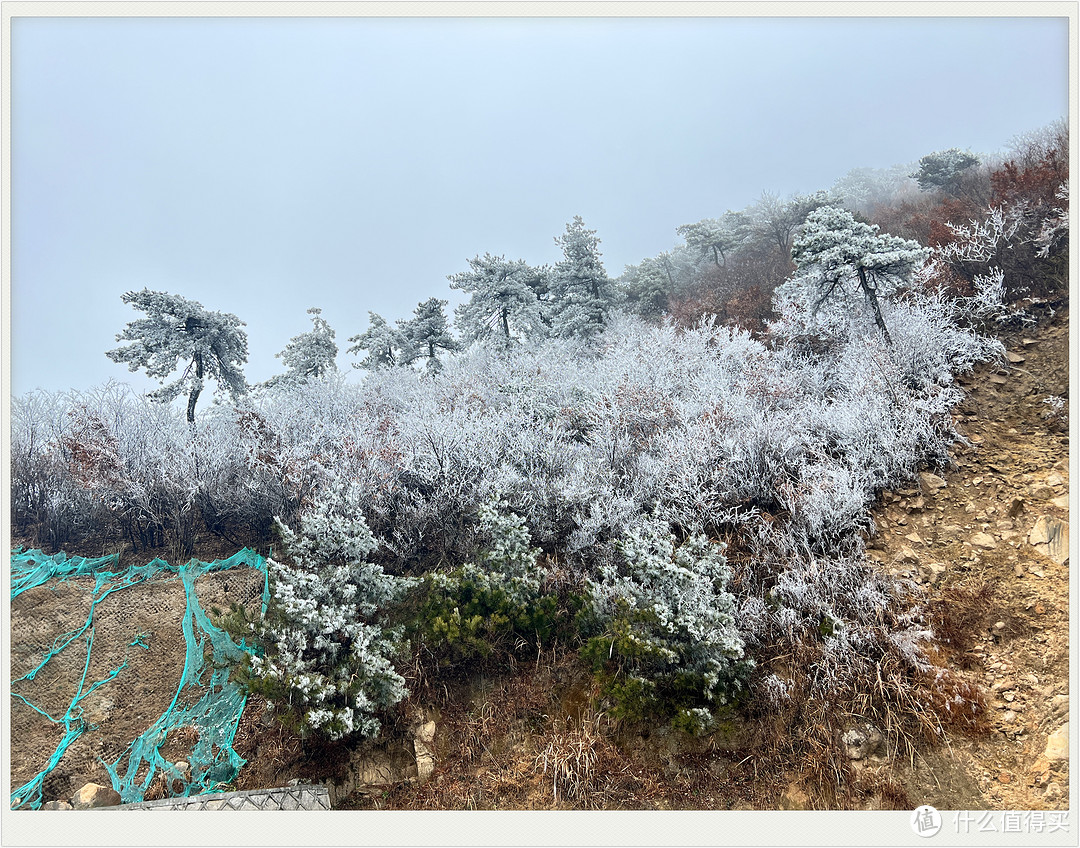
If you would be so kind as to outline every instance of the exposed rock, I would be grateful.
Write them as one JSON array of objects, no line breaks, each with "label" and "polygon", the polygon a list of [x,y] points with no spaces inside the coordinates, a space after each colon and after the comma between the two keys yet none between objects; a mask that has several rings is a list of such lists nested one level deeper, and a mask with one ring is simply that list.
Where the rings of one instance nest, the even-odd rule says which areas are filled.
[{"label": "exposed rock", "polygon": [[919,477],[922,487],[931,492],[934,492],[947,486],[946,481],[939,476],[929,472],[920,472]]},{"label": "exposed rock", "polygon": [[1069,759],[1069,743],[1068,724],[1067,722],[1048,736],[1044,757],[1052,763]]},{"label": "exposed rock", "polygon": [[73,810],[72,805],[65,801],[61,800],[52,800],[41,805],[41,810]]},{"label": "exposed rock", "polygon": [[72,798],[71,802],[74,809],[86,809],[115,806],[121,804],[121,797],[117,791],[110,787],[106,787],[95,783],[88,783],[79,789]]},{"label": "exposed rock", "polygon": [[413,729],[413,742],[416,761],[417,777],[421,783],[428,778],[434,770],[435,766],[434,749],[434,742],[436,726],[435,721],[426,721]]},{"label": "exposed rock", "polygon": [[992,549],[997,547],[996,541],[988,534],[984,532],[978,532],[971,537],[970,541],[972,545],[988,549]]},{"label": "exposed rock", "polygon": [[1069,509],[1069,495],[1063,495],[1056,498],[1051,499],[1050,503],[1054,506],[1061,509]]},{"label": "exposed rock", "polygon": [[867,724],[849,730],[842,735],[841,741],[845,747],[845,752],[851,760],[861,760],[869,756],[876,754],[881,750],[883,742],[882,733],[872,725]]},{"label": "exposed rock", "polygon": [[894,562],[909,564],[917,564],[919,561],[919,557],[910,547],[904,546],[894,555]]},{"label": "exposed rock", "polygon": [[1028,542],[1044,555],[1060,564],[1067,562],[1069,558],[1069,545],[1068,524],[1056,518],[1044,515],[1039,517],[1029,534]]},{"label": "exposed rock", "polygon": [[935,584],[944,572],[946,569],[945,565],[938,563],[929,563],[926,567],[926,575],[927,579],[930,584]]},{"label": "exposed rock", "polygon": [[436,723],[432,720],[424,723],[418,726],[413,733],[415,739],[429,745],[434,742],[436,727]]},{"label": "exposed rock", "polygon": [[1048,486],[1059,486],[1064,483],[1064,479],[1060,473],[1052,472],[1047,476],[1045,481]]},{"label": "exposed rock", "polygon": [[1026,361],[1025,357],[1018,353],[1012,352],[1008,352],[1007,357],[1008,361],[1013,364],[1017,364],[1022,363]]},{"label": "exposed rock", "polygon": [[1050,699],[1048,714],[1050,718],[1068,718],[1070,700],[1068,695],[1053,695]]}]

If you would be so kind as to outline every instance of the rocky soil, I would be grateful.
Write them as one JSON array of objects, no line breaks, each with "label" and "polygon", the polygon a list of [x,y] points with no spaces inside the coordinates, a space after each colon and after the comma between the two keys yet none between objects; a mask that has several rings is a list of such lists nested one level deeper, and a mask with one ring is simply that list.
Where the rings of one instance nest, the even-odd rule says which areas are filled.
[{"label": "rocky soil", "polygon": [[1068,398],[1068,314],[1060,311],[1047,326],[1006,337],[1007,361],[1000,368],[984,369],[963,381],[968,397],[958,410],[958,425],[972,443],[954,450],[955,467],[941,476],[923,474],[919,489],[887,493],[875,517],[880,531],[868,554],[896,571],[931,585],[931,597],[946,598],[955,588],[989,589],[988,608],[956,642],[951,662],[987,690],[992,711],[989,736],[977,739],[953,738],[949,749],[927,753],[924,767],[909,770],[905,782],[913,801],[951,809],[1057,809],[1068,806],[1069,633],[1069,439],[1067,422],[1045,400],[1053,397]]}]

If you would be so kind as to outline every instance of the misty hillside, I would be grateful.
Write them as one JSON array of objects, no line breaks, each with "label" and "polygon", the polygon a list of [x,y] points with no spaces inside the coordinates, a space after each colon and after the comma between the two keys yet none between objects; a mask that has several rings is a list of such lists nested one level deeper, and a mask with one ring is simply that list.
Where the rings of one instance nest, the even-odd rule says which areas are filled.
[{"label": "misty hillside", "polygon": [[[1068,181],[1065,123],[1024,136],[1000,163],[954,149],[929,154],[904,173],[855,171],[828,191],[762,201],[675,229],[680,243],[612,278],[603,265],[600,236],[576,216],[556,240],[564,258],[550,266],[484,253],[447,280],[469,298],[451,315],[434,295],[394,322],[373,313],[367,330],[347,338],[362,381],[339,370],[337,335],[315,306],[309,331],[288,342],[277,378],[248,386],[244,322],[177,294],[146,289],[123,296],[137,313],[107,356],[162,382],[147,396],[115,383],[75,394],[30,393],[11,402],[11,521],[18,550],[99,557],[98,590],[120,570],[159,557],[174,565],[250,551],[267,568],[267,600],[208,606],[208,625],[232,639],[228,679],[248,698],[235,747],[248,765],[184,783],[183,794],[296,777],[336,781],[335,802],[347,806],[766,807],[770,806],[911,808],[920,776],[864,766],[905,761],[994,728],[994,696],[957,646],[994,611],[991,570],[1024,565],[989,553],[1015,537],[1055,563],[1067,477],[1021,482],[1049,489],[1052,508],[1037,516],[1007,466],[1036,444],[1051,468],[1067,457]],[[989,384],[1011,392],[1028,348],[1042,370],[1027,379],[1024,406],[1004,411],[1017,436],[991,468],[1004,481],[987,490],[988,470],[966,481]],[[21,774],[30,807],[64,796],[95,775],[68,768],[62,780]],[[380,761],[395,788],[373,802],[357,758]],[[124,802],[171,794],[150,768],[142,784],[124,783]],[[1058,660],[1038,683],[1061,695]],[[1017,612],[991,638],[1020,637]],[[969,537],[965,549],[948,548],[946,525]],[[947,498],[970,482],[972,510]],[[972,805],[986,796],[960,787],[955,796]],[[418,756],[397,769],[405,743]]]}]

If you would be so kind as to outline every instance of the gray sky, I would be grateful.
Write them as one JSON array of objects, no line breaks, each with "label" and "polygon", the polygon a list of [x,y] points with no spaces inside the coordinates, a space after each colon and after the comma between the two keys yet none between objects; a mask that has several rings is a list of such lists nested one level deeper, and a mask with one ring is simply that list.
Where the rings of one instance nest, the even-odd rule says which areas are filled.
[{"label": "gray sky", "polygon": [[183,295],[246,321],[250,350],[247,379],[258,382],[284,369],[274,354],[311,325],[305,309],[318,305],[338,336],[340,368],[350,369],[346,338],[367,328],[369,309],[394,322],[431,295],[461,302],[445,278],[485,251],[539,264],[560,258],[554,239],[576,214],[598,233],[609,274],[676,244],[675,226],[747,206],[766,189],[782,194],[823,189],[854,167],[888,167],[948,147],[996,152],[1018,133],[1043,126],[1069,112],[1067,18],[318,19],[96,18],[13,18],[11,62],[11,275],[12,391],[86,389],[114,377],[145,389],[158,385],[105,358],[118,332],[140,314],[120,302],[122,292],[147,287]]}]

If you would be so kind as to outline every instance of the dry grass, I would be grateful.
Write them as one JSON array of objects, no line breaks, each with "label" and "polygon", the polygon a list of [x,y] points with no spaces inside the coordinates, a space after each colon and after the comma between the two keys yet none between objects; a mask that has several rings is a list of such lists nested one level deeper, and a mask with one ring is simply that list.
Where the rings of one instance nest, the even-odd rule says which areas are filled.
[{"label": "dry grass", "polygon": [[599,728],[604,715],[589,713],[577,721],[567,718],[553,718],[546,734],[549,743],[535,758],[535,766],[541,770],[544,777],[550,776],[553,800],[558,804],[561,788],[564,799],[585,802],[598,788],[598,746],[606,743]]}]

